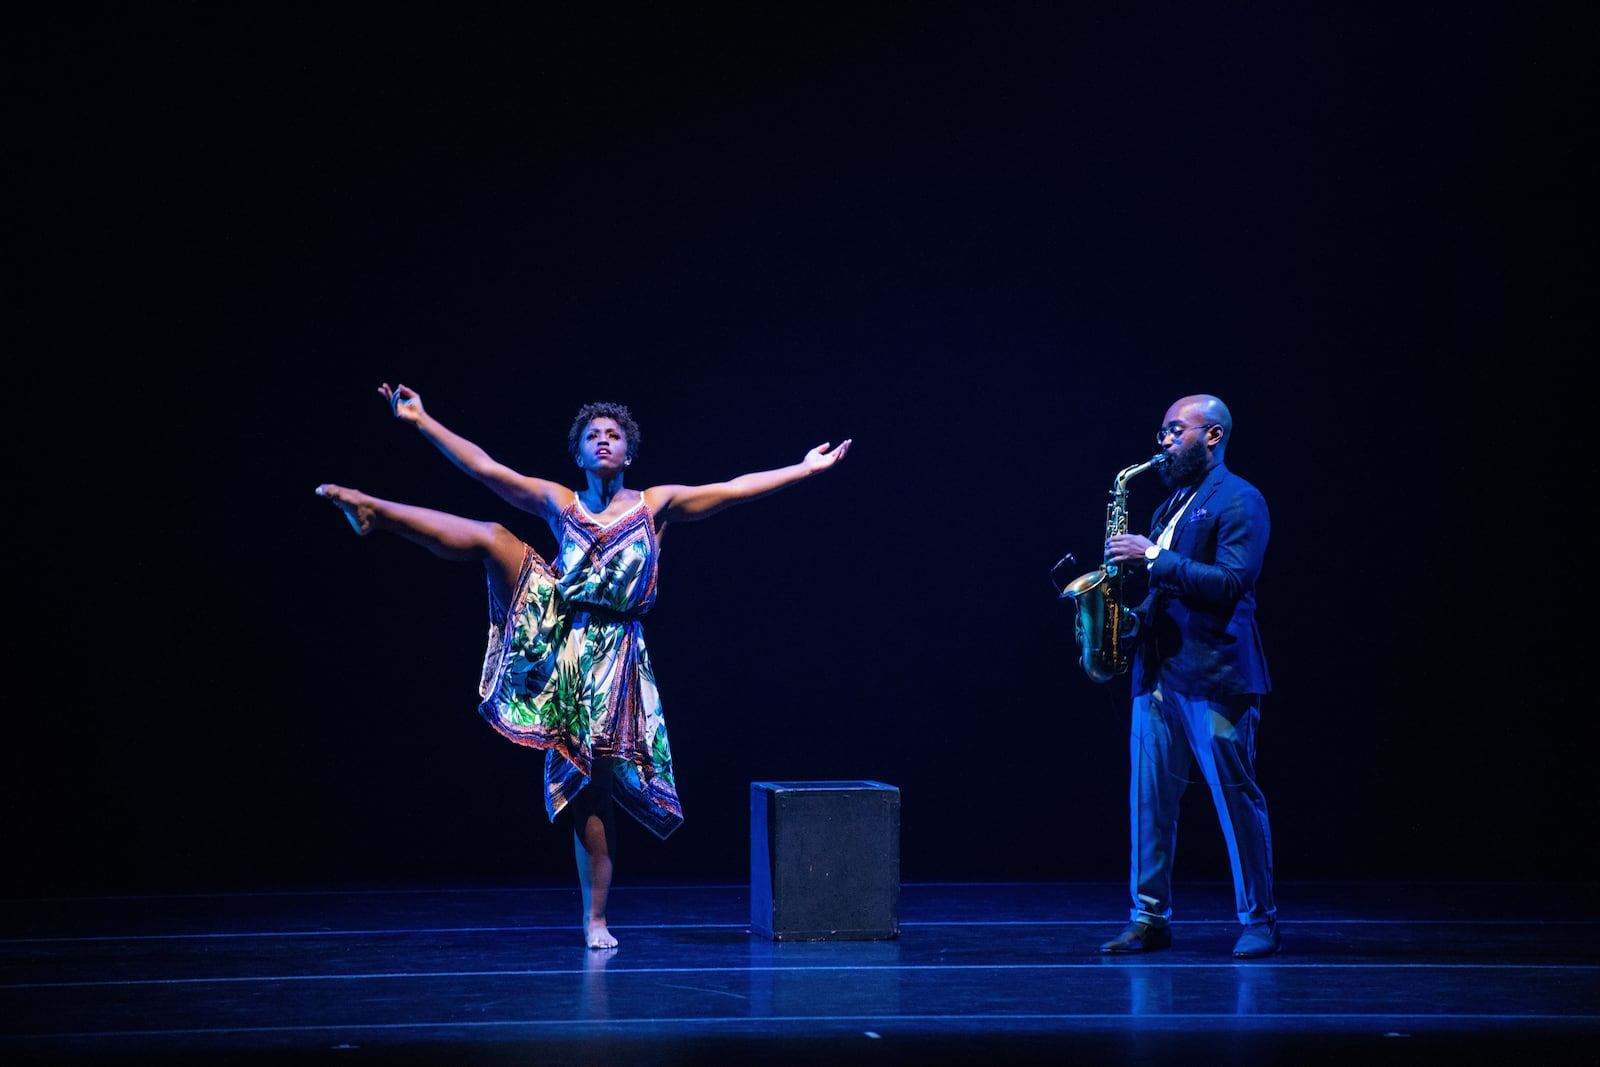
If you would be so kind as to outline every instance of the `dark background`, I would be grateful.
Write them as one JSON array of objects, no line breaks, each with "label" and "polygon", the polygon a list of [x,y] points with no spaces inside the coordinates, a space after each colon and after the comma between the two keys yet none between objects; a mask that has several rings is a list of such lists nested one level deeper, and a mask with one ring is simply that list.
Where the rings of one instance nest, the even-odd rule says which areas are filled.
[{"label": "dark background", "polygon": [[[563,435],[581,402],[627,402],[644,428],[630,485],[708,481],[793,462],[821,440],[855,439],[849,459],[824,477],[667,535],[659,602],[645,626],[667,713],[687,823],[665,843],[624,821],[618,881],[746,878],[751,781],[870,778],[900,787],[905,880],[1119,880],[1126,876],[1126,681],[1088,682],[1049,570],[1066,551],[1094,559],[1114,473],[1149,456],[1166,406],[1191,391],[1220,394],[1236,419],[1228,463],[1267,494],[1274,524],[1258,599],[1276,691],[1265,702],[1258,768],[1273,814],[1279,879],[1566,877],[1595,824],[1589,710],[1574,700],[1572,672],[1584,662],[1582,527],[1570,518],[1584,471],[1580,383],[1591,347],[1587,178],[1577,165],[1594,131],[1588,23],[1540,4],[1311,5],[811,4],[609,6],[577,15],[490,6],[107,5],[24,20],[11,35],[14,308],[8,392],[13,647],[4,794],[10,894],[573,880],[570,838],[541,811],[540,754],[505,743],[474,712],[487,623],[484,576],[390,537],[357,538],[312,488],[323,480],[508,523],[547,552],[551,535],[468,480],[386,411],[379,382],[411,384],[438,418],[521,470],[574,482]],[[1226,862],[1205,791],[1191,791],[1179,875],[1225,878]],[[1139,529],[1163,492],[1153,474],[1130,484]]]}]

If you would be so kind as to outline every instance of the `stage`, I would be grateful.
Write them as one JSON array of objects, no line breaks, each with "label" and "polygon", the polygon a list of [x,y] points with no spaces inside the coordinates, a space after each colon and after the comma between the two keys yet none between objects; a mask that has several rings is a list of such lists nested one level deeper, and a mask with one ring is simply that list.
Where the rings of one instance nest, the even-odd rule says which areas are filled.
[{"label": "stage", "polygon": [[1229,887],[1179,883],[1173,948],[1140,957],[1101,957],[1096,947],[1124,925],[1124,887],[1110,883],[903,884],[894,937],[862,940],[777,941],[752,929],[749,885],[617,885],[608,910],[620,947],[602,952],[583,947],[576,887],[333,888],[295,892],[9,900],[3,903],[2,1059],[17,1063],[515,1063],[519,1064],[1228,1063],[1590,1062],[1600,1029],[1600,927],[1586,914],[1595,884],[1288,882],[1278,887],[1283,951],[1269,960],[1235,961]]}]

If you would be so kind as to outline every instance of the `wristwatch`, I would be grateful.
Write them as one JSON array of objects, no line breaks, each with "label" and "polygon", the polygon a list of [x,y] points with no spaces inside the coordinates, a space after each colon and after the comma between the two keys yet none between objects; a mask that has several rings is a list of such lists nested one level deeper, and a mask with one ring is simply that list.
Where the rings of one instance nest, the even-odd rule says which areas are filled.
[{"label": "wristwatch", "polygon": [[1148,566],[1154,562],[1161,551],[1159,544],[1152,543],[1144,551],[1144,557]]}]

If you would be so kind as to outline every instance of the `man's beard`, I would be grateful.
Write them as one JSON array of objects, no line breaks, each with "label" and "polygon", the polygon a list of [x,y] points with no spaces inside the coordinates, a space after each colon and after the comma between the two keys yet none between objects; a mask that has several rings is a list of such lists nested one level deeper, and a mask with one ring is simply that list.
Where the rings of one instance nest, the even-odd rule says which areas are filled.
[{"label": "man's beard", "polygon": [[1168,461],[1159,467],[1159,474],[1163,484],[1169,487],[1197,485],[1202,479],[1207,469],[1208,451],[1203,447],[1193,447],[1169,455]]}]

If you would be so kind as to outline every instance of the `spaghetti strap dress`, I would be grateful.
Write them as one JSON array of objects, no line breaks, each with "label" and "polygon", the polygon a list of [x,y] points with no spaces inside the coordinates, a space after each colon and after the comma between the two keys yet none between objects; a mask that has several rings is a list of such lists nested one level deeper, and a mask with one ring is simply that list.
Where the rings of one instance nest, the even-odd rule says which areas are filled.
[{"label": "spaghetti strap dress", "polygon": [[491,590],[488,643],[480,684],[480,714],[502,735],[519,744],[545,750],[545,806],[551,822],[588,782],[594,759],[616,758],[612,795],[625,812],[663,840],[682,823],[666,728],[640,621],[655,600],[659,551],[654,516],[641,498],[627,513],[604,525],[575,500],[559,516],[557,558],[551,565],[529,546],[509,604],[498,603]]}]

